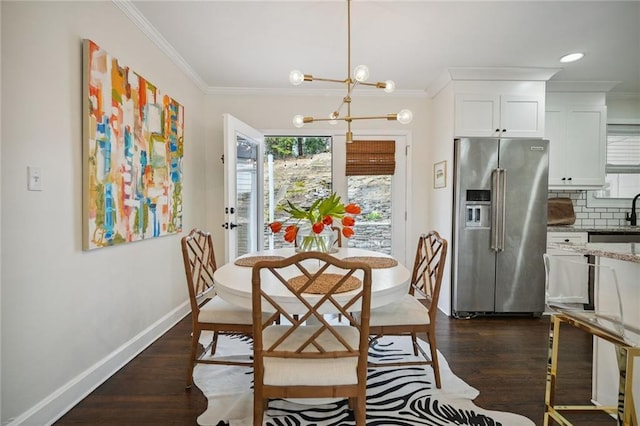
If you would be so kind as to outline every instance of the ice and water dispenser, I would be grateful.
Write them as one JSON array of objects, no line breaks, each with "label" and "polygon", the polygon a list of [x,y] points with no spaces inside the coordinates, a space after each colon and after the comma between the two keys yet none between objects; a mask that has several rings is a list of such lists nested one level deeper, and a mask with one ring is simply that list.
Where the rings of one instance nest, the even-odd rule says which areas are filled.
[{"label": "ice and water dispenser", "polygon": [[491,190],[466,190],[466,202],[465,207],[466,211],[465,228],[490,228],[491,206]]}]

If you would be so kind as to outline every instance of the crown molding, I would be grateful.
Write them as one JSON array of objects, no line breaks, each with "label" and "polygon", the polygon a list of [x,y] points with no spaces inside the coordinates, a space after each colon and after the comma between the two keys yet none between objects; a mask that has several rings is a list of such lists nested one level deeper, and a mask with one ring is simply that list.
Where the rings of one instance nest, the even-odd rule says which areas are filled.
[{"label": "crown molding", "polygon": [[201,90],[206,93],[207,87],[205,82],[173,47],[155,28],[133,4],[128,0],[111,0],[115,5],[122,10],[129,19],[153,42],[159,47],[161,51],[167,55],[196,85]]},{"label": "crown molding", "polygon": [[447,71],[445,71],[437,78],[430,84],[426,91],[429,98],[433,98],[445,87],[452,81],[451,74]]},{"label": "crown molding", "polygon": [[444,72],[427,88],[426,92],[430,98],[435,97],[449,82],[457,80],[464,81],[547,81],[554,75],[563,69],[559,68],[544,68],[522,67],[454,67],[448,69]]},{"label": "crown molding", "polygon": [[560,68],[544,68],[522,67],[456,67],[448,69],[452,80],[471,80],[494,81],[546,81],[563,69]]},{"label": "crown molding", "polygon": [[635,100],[639,102],[640,102],[640,93],[636,92],[608,92],[610,93],[606,93],[606,98],[609,99],[630,100]]},{"label": "crown molding", "polygon": [[615,81],[561,81],[554,80],[546,82],[546,92],[608,92],[621,82]]}]

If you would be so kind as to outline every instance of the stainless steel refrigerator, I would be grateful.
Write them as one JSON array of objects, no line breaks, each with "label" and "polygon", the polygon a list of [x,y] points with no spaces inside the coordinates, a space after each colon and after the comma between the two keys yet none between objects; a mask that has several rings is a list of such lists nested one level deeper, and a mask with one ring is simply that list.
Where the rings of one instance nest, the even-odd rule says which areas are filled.
[{"label": "stainless steel refrigerator", "polygon": [[540,314],[545,310],[545,280],[543,254],[546,250],[547,205],[548,193],[548,140],[536,139],[463,138],[454,140],[454,189],[452,267],[452,312],[455,317],[497,314]]}]

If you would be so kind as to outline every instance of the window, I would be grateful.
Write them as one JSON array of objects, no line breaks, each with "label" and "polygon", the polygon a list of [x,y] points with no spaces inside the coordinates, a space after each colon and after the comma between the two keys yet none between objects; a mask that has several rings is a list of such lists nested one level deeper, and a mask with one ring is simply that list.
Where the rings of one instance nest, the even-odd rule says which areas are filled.
[{"label": "window", "polygon": [[602,190],[592,192],[592,196],[588,197],[589,205],[597,206],[624,207],[628,206],[628,199],[633,198],[640,190],[640,124],[607,124],[607,159],[605,185]]},{"label": "window", "polygon": [[[404,166],[396,163],[396,140],[356,140],[349,144],[342,143],[346,152],[345,176],[336,176],[332,164],[334,159],[333,138],[326,136],[266,136],[265,140],[264,191],[264,217],[262,247],[266,249],[286,247],[282,232],[276,235],[272,234],[267,224],[275,220],[282,221],[285,227],[296,223],[296,219],[290,219],[284,210],[289,200],[297,205],[307,207],[318,198],[327,196],[334,191],[339,193],[343,183],[346,190],[345,203],[353,202],[359,204],[363,213],[356,218],[355,235],[349,239],[342,238],[343,247],[364,248],[392,255],[394,236],[392,229],[393,219],[396,215],[404,217],[404,190],[398,190],[394,194],[392,190],[397,167],[404,171]],[[391,199],[394,195],[400,197],[401,202],[396,201],[395,214]],[[401,255],[397,248],[393,255],[399,259]],[[395,236],[404,235],[404,230],[399,230]],[[400,152],[405,152],[404,144]]]},{"label": "window", "polygon": [[[265,138],[265,164],[264,199],[265,216],[263,249],[278,248],[286,246],[282,233],[276,236],[272,234],[266,225],[275,220],[283,221],[288,218],[284,210],[289,200],[297,205],[308,207],[315,199],[328,196],[332,191],[332,137],[321,137],[274,136]],[[289,220],[284,226],[295,224],[296,220]]]}]

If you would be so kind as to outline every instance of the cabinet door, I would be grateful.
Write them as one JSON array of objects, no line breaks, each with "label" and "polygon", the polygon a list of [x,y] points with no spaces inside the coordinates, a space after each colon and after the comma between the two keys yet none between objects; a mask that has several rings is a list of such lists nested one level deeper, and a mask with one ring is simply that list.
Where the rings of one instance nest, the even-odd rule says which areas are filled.
[{"label": "cabinet door", "polygon": [[[550,256],[551,268],[550,274],[548,278],[546,296],[553,298],[556,302],[565,303],[589,303],[589,279],[587,269],[568,269],[571,274],[579,273],[579,276],[571,275],[568,281],[567,270],[561,270],[567,265],[563,261],[582,263],[586,264],[588,259],[584,255],[565,250],[553,249],[547,249],[547,254]],[[547,237],[548,243],[562,243],[583,244],[588,242],[588,234],[581,232],[548,232]],[[562,261],[556,262],[559,257]]]},{"label": "cabinet door", "polygon": [[545,135],[550,141],[549,164],[549,183],[550,189],[589,189],[603,187],[605,179],[606,153],[606,106],[560,106],[558,107],[548,107],[546,112]]},{"label": "cabinet door", "polygon": [[565,138],[566,132],[565,128],[566,118],[566,108],[552,108],[548,107],[545,116],[545,138],[549,140],[549,165],[548,178],[550,187],[554,185],[559,186],[563,185],[566,180],[565,166],[566,150]]},{"label": "cabinet door", "polygon": [[605,179],[606,153],[606,106],[584,106],[582,107],[568,107],[566,131],[568,156],[565,160],[568,175],[571,179],[571,185],[585,187],[600,187],[604,185]]},{"label": "cabinet door", "polygon": [[498,95],[466,94],[457,94],[455,97],[455,136],[460,137],[488,137],[497,135],[496,131],[499,127],[500,99]]},{"label": "cabinet door", "polygon": [[500,127],[505,137],[543,137],[545,125],[544,114],[544,97],[507,95],[500,96]]}]

